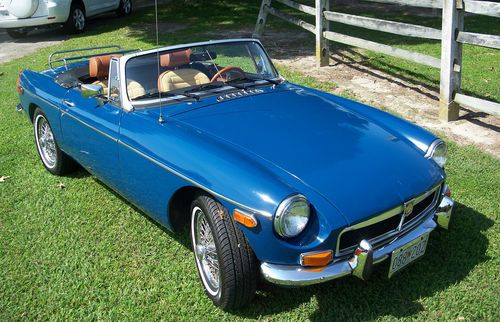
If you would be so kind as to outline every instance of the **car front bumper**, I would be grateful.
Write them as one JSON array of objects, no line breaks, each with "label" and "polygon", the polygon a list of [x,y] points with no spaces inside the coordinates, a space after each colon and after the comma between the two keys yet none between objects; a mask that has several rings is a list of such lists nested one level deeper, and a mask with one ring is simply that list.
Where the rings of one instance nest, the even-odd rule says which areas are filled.
[{"label": "car front bumper", "polygon": [[392,252],[417,239],[434,230],[438,225],[444,229],[448,229],[448,225],[451,218],[451,213],[455,202],[449,196],[444,196],[440,204],[435,211],[430,215],[418,226],[406,234],[399,237],[390,243],[374,250],[367,241],[363,240],[354,255],[347,260],[335,262],[323,267],[309,267],[286,265],[273,264],[265,262],[261,263],[261,272],[265,279],[271,283],[286,286],[305,286],[324,282],[346,276],[353,275],[365,279],[370,275],[373,265],[382,262],[391,257]]}]

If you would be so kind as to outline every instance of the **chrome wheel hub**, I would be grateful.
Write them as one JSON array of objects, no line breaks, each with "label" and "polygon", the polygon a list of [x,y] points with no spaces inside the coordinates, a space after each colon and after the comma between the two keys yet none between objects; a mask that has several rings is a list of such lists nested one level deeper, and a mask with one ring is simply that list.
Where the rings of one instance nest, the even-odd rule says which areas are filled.
[{"label": "chrome wheel hub", "polygon": [[55,166],[57,158],[57,152],[55,140],[51,129],[49,124],[43,115],[39,115],[36,120],[36,137],[37,143],[42,160],[47,167],[52,168]]},{"label": "chrome wheel hub", "polygon": [[129,14],[131,12],[131,8],[132,4],[131,5],[131,0],[123,0],[123,11],[125,14]]},{"label": "chrome wheel hub", "polygon": [[85,16],[83,12],[80,8],[76,8],[73,13],[73,18],[75,29],[79,30],[83,30],[85,26]]},{"label": "chrome wheel hub", "polygon": [[192,215],[192,236],[195,254],[196,262],[199,271],[204,285],[207,290],[210,294],[215,295],[219,292],[220,278],[220,273],[219,260],[211,228],[204,212],[198,207],[194,207]]}]

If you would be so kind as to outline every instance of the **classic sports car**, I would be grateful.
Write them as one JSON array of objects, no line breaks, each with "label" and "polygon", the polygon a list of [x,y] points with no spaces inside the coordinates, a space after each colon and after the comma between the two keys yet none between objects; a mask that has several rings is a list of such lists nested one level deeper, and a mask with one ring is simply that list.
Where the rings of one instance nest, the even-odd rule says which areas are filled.
[{"label": "classic sports car", "polygon": [[165,227],[174,230],[190,225],[195,261],[205,291],[217,306],[228,309],[244,305],[252,299],[260,275],[278,285],[299,286],[323,282],[349,275],[367,280],[374,264],[389,261],[389,276],[399,271],[424,254],[430,233],[438,226],[447,228],[453,206],[444,171],[447,155],[446,144],[431,133],[404,120],[379,110],[344,98],[290,83],[280,76],[259,41],[252,39],[236,39],[188,44],[145,51],[116,50],[105,54],[61,57],[64,52],[54,53],[49,60],[50,69],[40,72],[25,70],[20,73],[17,89],[20,95],[18,110],[25,112],[33,123],[36,146],[44,167],[55,176],[67,173],[78,163]]}]

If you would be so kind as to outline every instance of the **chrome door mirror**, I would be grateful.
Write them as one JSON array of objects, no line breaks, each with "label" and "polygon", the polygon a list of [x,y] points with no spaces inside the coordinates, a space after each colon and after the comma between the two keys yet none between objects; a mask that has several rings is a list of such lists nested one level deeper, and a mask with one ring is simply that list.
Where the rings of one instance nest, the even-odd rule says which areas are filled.
[{"label": "chrome door mirror", "polygon": [[87,84],[82,84],[81,87],[81,96],[85,98],[95,98],[99,97],[104,94],[103,93],[103,88],[101,85]]}]

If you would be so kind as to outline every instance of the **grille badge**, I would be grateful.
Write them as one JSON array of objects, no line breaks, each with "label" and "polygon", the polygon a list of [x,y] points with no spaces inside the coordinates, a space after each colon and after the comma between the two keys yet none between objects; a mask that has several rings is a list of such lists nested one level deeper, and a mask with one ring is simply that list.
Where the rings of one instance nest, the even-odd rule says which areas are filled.
[{"label": "grille badge", "polygon": [[403,212],[405,217],[407,217],[413,212],[414,206],[414,201],[412,200],[404,203],[404,208]]}]

